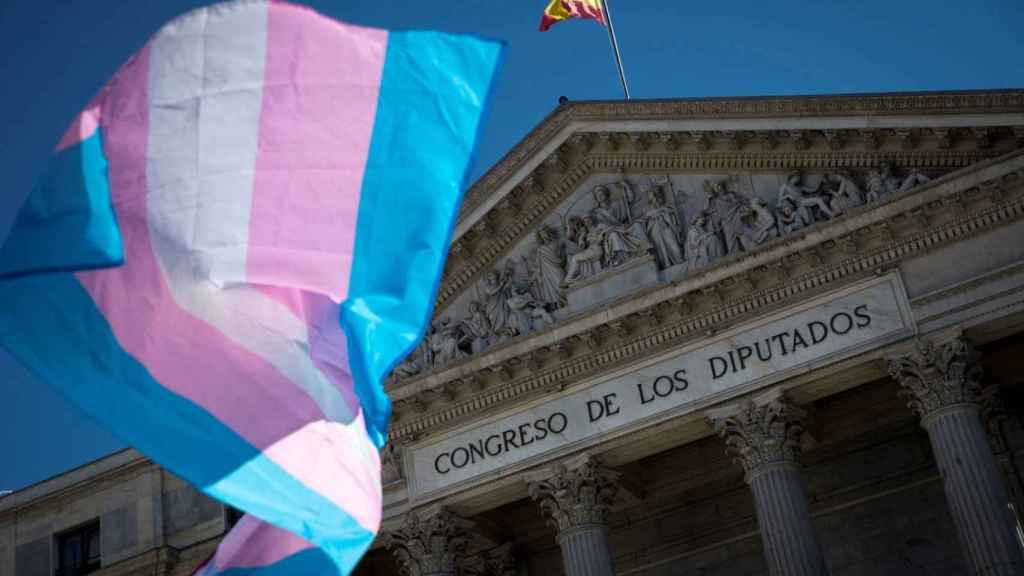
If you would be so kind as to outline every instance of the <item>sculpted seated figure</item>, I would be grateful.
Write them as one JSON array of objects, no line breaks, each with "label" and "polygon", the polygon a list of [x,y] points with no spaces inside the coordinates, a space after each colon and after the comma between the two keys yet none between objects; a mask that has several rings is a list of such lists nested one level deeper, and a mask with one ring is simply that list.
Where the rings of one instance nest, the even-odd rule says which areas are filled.
[{"label": "sculpted seated figure", "polygon": [[788,234],[799,230],[810,224],[804,218],[803,214],[798,210],[792,201],[787,200],[780,205],[778,217],[778,225],[781,234]]},{"label": "sculpted seated figure", "polygon": [[814,222],[816,219],[811,209],[816,208],[827,219],[833,218],[834,214],[825,201],[817,195],[821,182],[816,186],[808,186],[803,183],[803,173],[799,171],[793,171],[787,175],[785,181],[780,187],[777,203],[779,207],[786,201],[792,202],[805,221]]},{"label": "sculpted seated figure", "polygon": [[[616,213],[615,207],[612,203],[608,187],[602,185],[594,188],[593,192],[596,204],[590,213],[593,223],[600,232],[604,255],[603,267],[609,268],[618,266],[636,254],[644,251],[646,242],[642,230],[635,230],[636,226]],[[622,183],[629,190],[627,182]]]},{"label": "sculpted seated figure", "polygon": [[832,197],[829,203],[830,210],[837,216],[845,213],[864,204],[865,200],[861,190],[850,174],[842,172],[824,174],[823,181],[830,186],[824,191]]},{"label": "sculpted seated figure", "polygon": [[566,282],[572,282],[594,274],[602,269],[602,262],[605,253],[603,244],[604,234],[597,226],[593,218],[588,215],[579,220],[571,220],[567,236],[576,242],[580,249],[569,256],[565,279]]},{"label": "sculpted seated figure", "polygon": [[693,219],[687,233],[686,248],[689,270],[694,270],[708,265],[724,255],[724,247],[718,232],[714,230],[710,224],[707,211],[701,211]]},{"label": "sculpted seated figure", "polygon": [[525,335],[537,329],[555,324],[554,320],[541,303],[534,298],[527,285],[519,285],[514,288],[513,293],[507,301],[512,313],[512,321],[511,330],[516,335]]},{"label": "sculpted seated figure", "polygon": [[929,182],[930,178],[915,168],[910,170],[909,174],[905,177],[901,178],[895,175],[893,165],[888,162],[882,162],[877,170],[873,170],[868,174],[866,201],[871,202],[882,200],[896,193],[907,191],[915,186]]},{"label": "sculpted seated figure", "polygon": [[744,250],[749,251],[769,240],[777,237],[778,233],[775,216],[767,205],[760,198],[755,198],[750,201],[749,210],[744,218],[744,225],[741,231],[740,239]]}]

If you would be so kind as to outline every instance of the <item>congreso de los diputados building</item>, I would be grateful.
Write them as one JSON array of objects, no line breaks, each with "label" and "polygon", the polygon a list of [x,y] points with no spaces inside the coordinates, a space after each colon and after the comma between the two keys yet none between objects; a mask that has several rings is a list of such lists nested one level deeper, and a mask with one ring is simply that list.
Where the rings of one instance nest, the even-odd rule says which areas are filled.
[{"label": "congreso de los diputados building", "polygon": [[[381,534],[357,572],[358,576],[709,576],[1024,575],[1024,90],[831,96],[563,102],[466,192],[429,333],[387,382],[396,409],[384,461],[385,507]],[[187,575],[210,554],[239,513],[209,499],[133,450],[127,450],[0,498],[0,575]]]}]

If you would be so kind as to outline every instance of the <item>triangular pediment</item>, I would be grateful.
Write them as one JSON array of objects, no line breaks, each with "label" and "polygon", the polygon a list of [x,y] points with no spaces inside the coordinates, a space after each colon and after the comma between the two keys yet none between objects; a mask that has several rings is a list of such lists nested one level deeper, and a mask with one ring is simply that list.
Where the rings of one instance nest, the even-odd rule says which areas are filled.
[{"label": "triangular pediment", "polygon": [[398,378],[411,378],[442,369],[660,284],[671,283],[757,251],[764,244],[837,221],[852,212],[863,211],[939,177],[1014,149],[1024,138],[1024,94],[995,92],[974,94],[879,96],[571,104],[562,106],[468,192],[440,293],[434,324],[421,348],[395,372]]}]

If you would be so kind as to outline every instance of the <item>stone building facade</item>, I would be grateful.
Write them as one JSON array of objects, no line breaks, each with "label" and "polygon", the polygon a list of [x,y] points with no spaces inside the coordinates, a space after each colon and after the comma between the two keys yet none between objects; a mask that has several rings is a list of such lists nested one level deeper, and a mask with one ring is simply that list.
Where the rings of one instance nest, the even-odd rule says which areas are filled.
[{"label": "stone building facade", "polygon": [[[388,386],[396,408],[385,456],[385,518],[380,537],[356,574],[428,576],[599,575],[1024,574],[1022,380],[1024,354],[1024,91],[810,97],[563,103],[466,193],[433,319],[423,344],[395,369]],[[226,512],[130,450],[0,500],[0,574],[53,575],[67,531],[98,520],[99,574],[187,574],[215,545],[226,526]]]}]

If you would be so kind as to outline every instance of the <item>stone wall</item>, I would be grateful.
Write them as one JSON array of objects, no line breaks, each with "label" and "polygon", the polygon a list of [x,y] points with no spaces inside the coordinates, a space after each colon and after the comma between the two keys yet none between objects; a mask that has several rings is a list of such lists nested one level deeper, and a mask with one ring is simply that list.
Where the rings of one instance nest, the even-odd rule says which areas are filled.
[{"label": "stone wall", "polygon": [[28,488],[0,502],[0,575],[51,576],[56,566],[56,539],[61,533],[98,519],[100,524],[102,574],[152,573],[155,565],[181,563],[182,549],[203,548],[198,554],[184,553],[184,559],[192,566],[206,558],[224,529],[225,514],[222,505],[206,496],[133,451],[125,451]]}]

